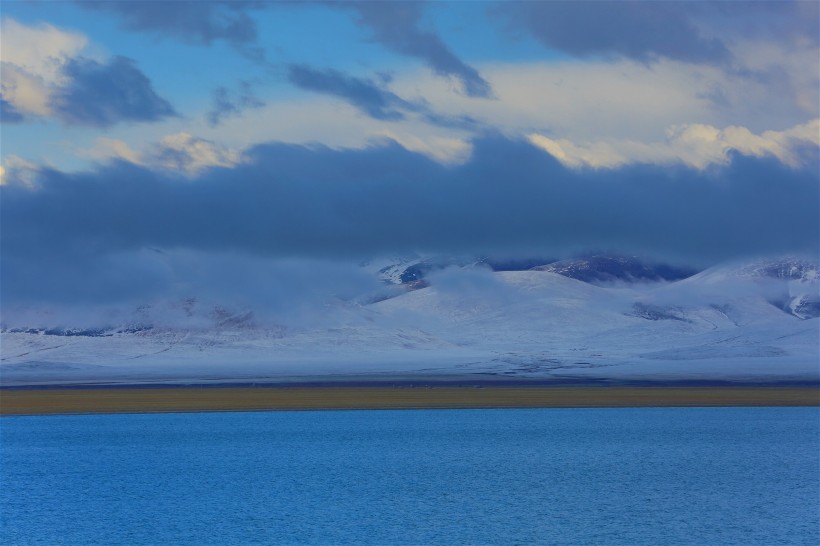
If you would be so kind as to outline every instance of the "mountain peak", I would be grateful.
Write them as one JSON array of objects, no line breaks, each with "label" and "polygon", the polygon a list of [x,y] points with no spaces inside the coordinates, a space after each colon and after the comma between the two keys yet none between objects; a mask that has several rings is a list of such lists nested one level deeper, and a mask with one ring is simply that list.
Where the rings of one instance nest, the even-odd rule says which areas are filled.
[{"label": "mountain peak", "polygon": [[556,262],[533,268],[535,270],[555,273],[578,280],[594,284],[617,282],[643,282],[674,281],[683,279],[698,273],[694,269],[647,261],[635,256],[611,255],[598,254]]}]

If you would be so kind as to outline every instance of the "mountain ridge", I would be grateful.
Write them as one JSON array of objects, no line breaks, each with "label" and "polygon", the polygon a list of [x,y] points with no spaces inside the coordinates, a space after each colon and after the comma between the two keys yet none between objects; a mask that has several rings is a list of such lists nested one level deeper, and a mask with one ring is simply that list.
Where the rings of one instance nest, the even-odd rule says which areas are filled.
[{"label": "mountain ridge", "polygon": [[816,294],[818,281],[801,273],[799,280],[747,274],[748,264],[716,267],[678,281],[590,283],[545,270],[494,272],[483,266],[447,267],[429,274],[426,287],[401,291],[378,301],[337,300],[324,303],[305,318],[267,317],[256,309],[232,308],[194,299],[140,307],[122,325],[103,328],[3,327],[0,349],[0,384],[23,384],[34,381],[123,380],[176,377],[235,378],[364,373],[457,374],[524,378],[583,379],[664,378],[818,378],[818,320],[772,304],[772,285],[796,298]]}]

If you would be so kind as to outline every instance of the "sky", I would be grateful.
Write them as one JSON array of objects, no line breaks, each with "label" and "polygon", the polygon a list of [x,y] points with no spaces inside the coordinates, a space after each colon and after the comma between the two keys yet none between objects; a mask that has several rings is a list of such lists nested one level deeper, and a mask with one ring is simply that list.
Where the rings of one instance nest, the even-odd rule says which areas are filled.
[{"label": "sky", "polygon": [[416,253],[453,256],[562,257],[593,250],[644,255],[699,267],[754,256],[792,253],[816,256],[820,242],[820,112],[820,5],[816,2],[503,2],[27,1],[3,0],[0,10],[0,224],[0,300],[5,304],[94,303],[207,293],[232,298],[275,300],[318,284],[316,271],[335,271],[327,293],[351,293],[370,286],[353,265]]}]

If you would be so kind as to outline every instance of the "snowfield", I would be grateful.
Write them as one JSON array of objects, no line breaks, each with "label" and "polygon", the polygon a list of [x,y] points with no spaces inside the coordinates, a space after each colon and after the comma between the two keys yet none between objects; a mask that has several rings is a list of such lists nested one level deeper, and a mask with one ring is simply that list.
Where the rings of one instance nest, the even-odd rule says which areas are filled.
[{"label": "snowfield", "polygon": [[190,301],[184,309],[190,320],[183,325],[108,328],[97,332],[47,331],[6,325],[0,339],[0,381],[5,386],[55,383],[180,382],[223,381],[227,382],[410,377],[616,381],[722,381],[767,382],[820,380],[820,320],[793,313],[794,298],[817,298],[818,277],[774,278],[750,274],[748,268],[715,268],[680,281],[595,285],[547,271],[492,272],[484,269],[446,269],[430,275],[429,286],[372,302],[337,301],[324,305],[313,317],[292,321],[258,320],[251,310],[230,312]]}]

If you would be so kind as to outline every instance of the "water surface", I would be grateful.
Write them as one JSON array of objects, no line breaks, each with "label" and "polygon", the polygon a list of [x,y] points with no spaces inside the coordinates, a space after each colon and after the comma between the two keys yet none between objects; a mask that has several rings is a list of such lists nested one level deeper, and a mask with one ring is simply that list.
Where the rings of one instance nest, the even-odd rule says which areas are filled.
[{"label": "water surface", "polygon": [[815,408],[643,408],[629,409],[441,410],[97,415],[2,418],[0,424],[2,457],[1,538],[5,544],[248,544],[256,543],[371,544],[813,544],[820,543],[820,412]]}]

